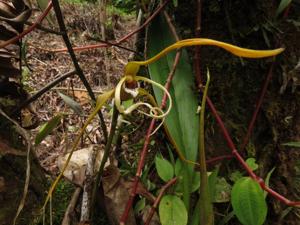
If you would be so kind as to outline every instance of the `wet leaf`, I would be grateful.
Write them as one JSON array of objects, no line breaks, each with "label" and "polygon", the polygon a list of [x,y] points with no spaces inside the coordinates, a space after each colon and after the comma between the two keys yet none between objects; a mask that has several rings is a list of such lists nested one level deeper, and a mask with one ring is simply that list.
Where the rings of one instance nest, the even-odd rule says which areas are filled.
[{"label": "wet leaf", "polygon": [[243,225],[262,225],[266,219],[267,211],[267,205],[265,199],[263,190],[260,188],[259,184],[249,177],[243,177],[234,184],[231,195],[231,201],[235,214],[239,220]]},{"label": "wet leaf", "polygon": [[160,220],[162,225],[186,225],[188,216],[187,215],[187,211],[185,206],[182,200],[176,196],[172,195],[167,195],[162,198],[162,199],[159,205],[159,212]]}]

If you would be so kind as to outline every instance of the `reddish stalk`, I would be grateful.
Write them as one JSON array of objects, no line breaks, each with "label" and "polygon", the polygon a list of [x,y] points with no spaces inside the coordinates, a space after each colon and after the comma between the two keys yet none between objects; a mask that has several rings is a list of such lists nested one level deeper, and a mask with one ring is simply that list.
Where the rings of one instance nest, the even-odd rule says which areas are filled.
[{"label": "reddish stalk", "polygon": [[34,23],[21,33],[14,37],[8,40],[1,43],[0,44],[0,48],[3,48],[9,45],[10,44],[14,43],[19,40],[23,38],[26,35],[35,29],[39,23],[41,23],[43,19],[47,16],[50,11],[52,7],[52,1],[50,0],[47,7],[43,13],[38,17],[35,23]]},{"label": "reddish stalk", "polygon": [[242,152],[248,143],[254,127],[256,120],[262,104],[270,82],[272,77],[273,71],[274,66],[275,62],[272,62],[272,64],[269,69],[269,71],[263,85],[261,93],[256,104],[256,106],[251,119],[250,123],[249,123],[246,135],[245,135],[241,146],[240,148]]},{"label": "reddish stalk", "polygon": [[[252,117],[248,126],[247,132],[244,138],[240,149],[241,149],[242,152],[248,143],[254,127],[255,121],[256,123],[257,116],[259,112],[264,99],[265,95],[267,91],[268,86],[271,80],[273,74],[273,70],[275,63],[275,58],[269,69],[269,71],[263,85],[261,93],[256,104],[256,107],[253,113]],[[291,2],[288,7],[285,10],[283,14],[283,19],[287,18],[291,6]],[[275,46],[279,46],[280,44],[278,40],[274,41],[276,42]]]},{"label": "reddish stalk", "polygon": [[[225,126],[214,105],[208,96],[207,97],[207,103],[219,126],[227,143],[227,144],[231,151],[231,153],[238,161],[241,165],[247,172],[249,176],[253,179],[258,182],[262,189],[266,191],[278,200],[289,206],[295,206],[299,207],[300,205],[300,201],[291,201],[267,186],[266,185],[263,180],[263,179],[256,175],[247,164],[237,150]],[[265,82],[254,113],[251,121],[249,125],[248,133],[247,131],[249,138],[251,133],[253,129],[254,123],[255,121],[261,105],[269,82],[272,76],[273,63],[269,71],[268,77],[267,77]],[[200,67],[200,63],[198,59],[195,64]],[[196,78],[200,76],[200,74],[196,74]],[[197,70],[194,72],[199,73],[200,70]],[[286,18],[287,14],[287,13],[283,14]],[[197,85],[201,86],[201,83]],[[245,140],[244,143],[248,143]],[[244,140],[247,138],[246,136]],[[225,157],[229,157],[229,154],[228,156]]]},{"label": "reddish stalk", "polygon": [[[142,170],[144,165],[145,160],[148,150],[148,146],[150,142],[151,133],[153,132],[155,125],[156,120],[152,119],[146,134],[145,140],[142,151],[141,150],[139,162],[136,174],[135,178],[134,176],[133,186],[131,189],[131,191],[129,199],[127,202],[125,209],[122,216],[120,220],[120,225],[125,225],[126,222],[130,211],[132,207],[134,199],[136,195],[139,180],[142,174]],[[168,91],[170,88],[171,82],[173,77],[180,58],[180,52],[177,52],[175,58],[172,69],[171,70],[169,74],[166,82],[165,87]],[[165,93],[164,95],[161,102],[161,109],[164,109],[166,106],[167,95]]]},{"label": "reddish stalk", "polygon": [[154,214],[163,196],[169,187],[170,187],[176,183],[177,179],[177,177],[174,178],[169,181],[162,187],[160,192],[158,196],[155,200],[155,202],[154,202],[148,215],[146,220],[145,225],[149,225]]},{"label": "reddish stalk", "polygon": [[[129,33],[118,40],[114,42],[111,43],[113,44],[105,43],[97,44],[78,47],[73,47],[73,50],[76,51],[81,51],[86,50],[99,48],[108,47],[112,45],[118,45],[123,42],[130,38],[132,36],[137,33],[143,29],[154,19],[156,15],[160,13],[162,9],[166,6],[169,1],[170,0],[165,0],[155,11],[145,22],[144,24],[139,27],[135,30]],[[60,48],[62,49],[49,50],[50,52],[54,52],[56,53],[61,52],[65,52],[68,50],[65,48]]]},{"label": "reddish stalk", "polygon": [[231,153],[230,155],[225,155],[212,158],[208,160],[206,160],[206,164],[212,164],[218,161],[220,161],[226,159],[230,159],[234,157]]}]

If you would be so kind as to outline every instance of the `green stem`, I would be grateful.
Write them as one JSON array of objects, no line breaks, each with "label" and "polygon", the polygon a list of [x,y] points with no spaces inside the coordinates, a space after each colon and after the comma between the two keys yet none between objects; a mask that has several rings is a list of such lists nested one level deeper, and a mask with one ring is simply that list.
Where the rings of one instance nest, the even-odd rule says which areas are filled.
[{"label": "green stem", "polygon": [[94,215],[94,211],[97,191],[100,184],[101,180],[104,170],[105,163],[107,162],[109,155],[113,139],[114,136],[116,131],[117,124],[119,113],[119,112],[114,104],[113,113],[111,127],[110,131],[105,148],[103,157],[101,161],[100,167],[97,174],[93,189],[92,193],[91,208],[91,219],[93,220]]},{"label": "green stem", "polygon": [[210,194],[208,184],[208,180],[206,164],[205,151],[204,123],[205,107],[206,100],[208,88],[210,80],[210,79],[209,69],[207,72],[207,82],[204,91],[201,105],[200,120],[200,124],[199,145],[199,152],[200,174],[201,178],[200,183],[200,194],[199,198],[200,202],[200,224],[203,225],[212,225],[213,223],[213,210],[212,203],[210,198]]}]

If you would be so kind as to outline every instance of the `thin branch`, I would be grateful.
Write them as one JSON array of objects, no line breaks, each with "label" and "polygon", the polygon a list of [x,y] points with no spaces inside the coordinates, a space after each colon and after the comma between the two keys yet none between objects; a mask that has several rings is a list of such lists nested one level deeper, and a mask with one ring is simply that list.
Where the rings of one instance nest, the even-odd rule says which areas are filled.
[{"label": "thin branch", "polygon": [[26,35],[35,29],[39,23],[41,23],[43,19],[47,16],[50,11],[52,7],[52,1],[50,0],[47,7],[43,13],[39,16],[34,24],[33,24],[27,29],[21,33],[14,37],[8,40],[1,43],[0,44],[0,48],[3,48],[10,44],[12,44],[21,39]]},{"label": "thin branch", "polygon": [[246,135],[244,137],[240,150],[243,151],[248,143],[254,127],[257,117],[258,114],[260,110],[268,87],[272,77],[273,71],[274,66],[275,62],[272,62],[271,67],[270,65],[269,71],[265,80],[260,94],[258,100],[256,104],[256,106],[249,124],[248,127]]},{"label": "thin branch", "polygon": [[177,182],[177,177],[174,178],[169,181],[162,187],[158,196],[155,200],[155,202],[154,202],[148,215],[146,220],[145,225],[150,225],[151,220],[161,200],[163,196],[167,190],[167,189],[173,185]]},{"label": "thin branch", "polygon": [[40,97],[45,93],[58,84],[64,80],[76,74],[76,71],[74,70],[69,72],[68,72],[60,76],[48,84],[33,95],[22,103],[14,110],[12,111],[12,115],[14,115],[19,112],[19,111],[27,106],[31,103],[38,99]]},{"label": "thin branch", "polygon": [[[58,35],[62,35],[62,33],[58,31],[45,27],[40,24],[36,24],[36,29],[38,29],[48,33],[50,33]],[[26,21],[25,24],[27,25],[32,26],[35,24],[29,21]]]},{"label": "thin branch", "polygon": [[[63,17],[60,6],[58,0],[52,0],[53,6],[56,16],[60,29],[61,32],[63,33],[62,36],[71,58],[76,71],[76,72],[83,83],[89,94],[89,95],[94,102],[96,102],[96,99],[91,87],[88,82],[80,66],[79,65],[78,61],[74,52],[70,41],[67,32]],[[104,118],[101,112],[99,110],[98,115],[100,120],[100,124],[104,138],[105,142],[107,141],[107,129],[105,123]]]},{"label": "thin branch", "polygon": [[[74,47],[73,50],[76,51],[81,51],[86,50],[99,48],[108,47],[112,45],[118,45],[123,42],[130,38],[132,36],[140,31],[146,27],[156,16],[156,15],[160,13],[162,9],[166,6],[169,1],[170,0],[166,0],[163,4],[159,6],[151,16],[147,19],[143,25],[131,32],[124,36],[118,40],[114,42],[108,44],[104,43],[92,45],[78,47]],[[52,52],[65,52],[68,50],[65,48],[61,48],[63,49],[49,50]],[[103,43],[103,40],[102,41]]]}]

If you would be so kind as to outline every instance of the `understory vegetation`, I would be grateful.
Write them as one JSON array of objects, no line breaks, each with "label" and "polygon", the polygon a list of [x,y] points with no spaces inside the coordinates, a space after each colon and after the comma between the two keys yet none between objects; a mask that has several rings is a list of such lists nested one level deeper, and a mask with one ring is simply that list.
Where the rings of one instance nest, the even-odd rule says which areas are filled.
[{"label": "understory vegetation", "polygon": [[300,5],[298,1],[196,0],[161,0],[125,0],[36,0],[10,0],[0,2],[0,224],[56,224],[165,225],[223,225],[227,224],[260,225],[286,224],[295,225],[300,223],[300,95]]}]

